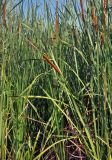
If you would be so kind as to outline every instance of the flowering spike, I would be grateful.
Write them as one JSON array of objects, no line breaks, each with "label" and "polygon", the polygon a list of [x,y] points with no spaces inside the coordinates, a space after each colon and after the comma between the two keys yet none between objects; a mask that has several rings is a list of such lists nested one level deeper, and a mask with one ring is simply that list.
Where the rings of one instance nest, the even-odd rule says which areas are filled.
[{"label": "flowering spike", "polygon": [[6,0],[5,1],[3,5],[3,24],[6,28]]},{"label": "flowering spike", "polygon": [[98,32],[98,28],[97,17],[95,14],[95,10],[93,5],[91,1],[91,11],[92,23],[94,28],[96,32]]},{"label": "flowering spike", "polygon": [[53,63],[48,56],[49,55],[44,54],[43,57],[43,59],[47,61],[52,67],[53,68],[54,68],[56,72],[57,72],[61,75],[62,74],[58,67],[54,64]]},{"label": "flowering spike", "polygon": [[81,11],[82,13],[82,18],[83,22],[85,22],[84,9],[83,3],[82,0],[80,0]]}]

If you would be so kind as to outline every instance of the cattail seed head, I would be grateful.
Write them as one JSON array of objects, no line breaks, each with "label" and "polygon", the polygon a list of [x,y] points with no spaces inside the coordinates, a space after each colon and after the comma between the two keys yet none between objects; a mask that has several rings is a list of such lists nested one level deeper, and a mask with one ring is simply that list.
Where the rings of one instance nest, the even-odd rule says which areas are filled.
[{"label": "cattail seed head", "polygon": [[97,33],[98,31],[98,27],[97,16],[95,14],[95,10],[93,6],[91,8],[91,13],[92,23],[94,28]]},{"label": "cattail seed head", "polygon": [[3,5],[3,18],[2,16],[3,20],[3,24],[6,28],[6,13],[7,15],[6,11],[7,13],[6,6],[6,0],[5,1]]},{"label": "cattail seed head", "polygon": [[83,22],[85,22],[84,9],[83,2],[84,1],[80,0],[80,4],[82,17]]}]

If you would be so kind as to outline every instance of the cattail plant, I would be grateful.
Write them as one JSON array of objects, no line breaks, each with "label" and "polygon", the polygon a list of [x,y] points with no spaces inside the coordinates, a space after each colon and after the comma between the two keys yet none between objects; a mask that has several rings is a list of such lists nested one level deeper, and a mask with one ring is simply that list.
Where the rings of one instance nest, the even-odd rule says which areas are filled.
[{"label": "cattail plant", "polygon": [[[44,1],[45,8],[37,3],[37,7],[31,7],[34,5],[33,0],[26,1],[25,12],[24,9],[24,1],[22,0],[16,5],[17,0],[11,2],[11,6],[8,10],[10,10],[9,14],[7,13],[7,9],[10,4],[10,0],[1,0],[0,3],[2,17],[0,24],[0,31],[1,35],[0,40],[0,110],[0,160],[12,159],[25,160],[57,159],[59,160],[76,159],[85,160],[83,159],[98,160],[112,160],[111,151],[111,126],[112,122],[111,118],[112,94],[112,65],[111,60],[112,40],[111,36],[112,28],[112,24],[109,25],[110,32],[109,34],[102,28],[106,28],[107,2],[106,0],[81,0],[76,2],[75,0],[66,0],[66,2],[60,6],[60,1],[56,0],[56,13],[50,13],[54,10],[50,6],[52,1],[49,0],[49,4],[45,5],[47,1]],[[46,74],[47,66],[50,69]],[[108,17],[111,23],[110,13]],[[80,5],[79,10],[77,4]],[[38,7],[39,12],[36,11]]]}]

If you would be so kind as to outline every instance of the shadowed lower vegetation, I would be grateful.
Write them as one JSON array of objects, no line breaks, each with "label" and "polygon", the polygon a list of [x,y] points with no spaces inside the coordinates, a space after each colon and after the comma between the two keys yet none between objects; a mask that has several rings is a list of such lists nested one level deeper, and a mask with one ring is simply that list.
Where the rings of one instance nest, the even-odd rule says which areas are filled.
[{"label": "shadowed lower vegetation", "polygon": [[56,0],[55,4],[49,0],[44,1],[44,8],[39,0],[34,4],[32,0],[14,2],[10,0],[4,1],[0,0],[0,13],[1,17],[0,22],[0,105],[0,160],[77,160],[112,160],[112,72],[112,15],[110,3],[104,0],[97,1],[93,0],[78,1],[72,0],[61,4]]}]

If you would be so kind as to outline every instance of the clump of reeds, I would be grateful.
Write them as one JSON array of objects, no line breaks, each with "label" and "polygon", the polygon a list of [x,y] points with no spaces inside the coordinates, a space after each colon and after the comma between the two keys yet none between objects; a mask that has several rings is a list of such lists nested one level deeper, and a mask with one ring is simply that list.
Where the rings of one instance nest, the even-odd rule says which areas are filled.
[{"label": "clump of reeds", "polygon": [[[1,23],[0,54],[0,112],[0,160],[11,159],[38,160],[53,159],[64,160],[71,159],[110,160],[112,159],[111,152],[111,133],[112,93],[111,94],[112,86],[112,65],[111,61],[112,41],[109,37],[112,30],[111,24],[110,27],[110,31],[108,34],[107,19],[108,12],[107,5],[107,1],[102,1],[103,5],[99,1],[89,1],[80,0],[78,4],[73,0],[67,2],[60,6],[60,1],[56,0],[56,11],[51,14],[50,1],[44,1],[44,8],[39,8],[41,4],[36,3],[36,7],[33,7],[33,1],[28,1],[28,9],[24,7],[24,1],[19,1],[19,4],[12,0],[10,14],[7,14],[8,7],[5,0],[3,3]],[[80,4],[79,11],[78,8],[79,3]]]}]

